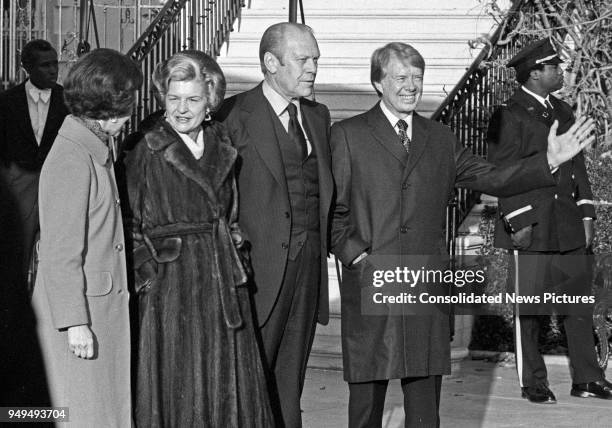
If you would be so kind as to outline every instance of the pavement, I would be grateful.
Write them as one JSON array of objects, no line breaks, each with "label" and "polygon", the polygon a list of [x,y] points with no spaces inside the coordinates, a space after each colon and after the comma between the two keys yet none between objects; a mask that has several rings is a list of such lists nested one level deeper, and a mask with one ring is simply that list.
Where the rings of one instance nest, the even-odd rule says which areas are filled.
[{"label": "pavement", "polygon": [[[444,377],[442,385],[440,414],[442,427],[463,428],[501,428],[506,427],[569,428],[612,427],[612,400],[572,397],[570,393],[571,383],[567,358],[563,356],[545,356],[550,387],[557,397],[557,404],[535,404],[521,398],[515,365],[511,363],[496,363],[483,360],[464,360],[456,363],[452,374]],[[302,400],[304,428],[346,428],[348,424],[347,410],[348,398],[348,388],[341,371],[308,369]],[[388,387],[383,423],[383,428],[404,428],[403,399],[399,382],[393,380]],[[606,375],[607,379],[612,379],[612,369],[608,368]]]}]

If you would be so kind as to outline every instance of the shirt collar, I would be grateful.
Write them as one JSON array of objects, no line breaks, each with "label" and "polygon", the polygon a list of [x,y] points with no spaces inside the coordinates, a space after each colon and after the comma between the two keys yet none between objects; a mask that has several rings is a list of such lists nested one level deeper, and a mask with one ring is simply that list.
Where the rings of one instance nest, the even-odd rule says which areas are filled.
[{"label": "shirt collar", "polygon": [[33,85],[29,79],[25,83],[26,92],[31,99],[36,103],[38,103],[39,99],[43,101],[43,103],[48,104],[51,94],[52,89],[40,89]]},{"label": "shirt collar", "polygon": [[[269,84],[265,79],[262,84],[262,90],[265,97],[268,101],[272,107],[274,111],[277,116],[281,116],[285,112],[289,102],[285,97],[280,94],[273,88]],[[299,99],[294,99],[290,101],[297,106],[298,116],[301,116],[301,112]]]},{"label": "shirt collar", "polygon": [[196,158],[200,158],[203,154],[204,148],[203,129],[202,131],[201,128],[196,137],[195,142],[188,134],[178,133],[179,136],[185,144],[194,155]]},{"label": "shirt collar", "polygon": [[[385,104],[382,99],[379,104],[381,109],[383,113],[394,129],[397,129],[397,122],[402,118],[399,118],[392,113]],[[407,117],[403,119],[408,125],[408,130],[412,129],[412,120],[413,116],[411,112]]]},{"label": "shirt collar", "polygon": [[533,97],[541,104],[546,108],[547,106],[546,104],[547,100],[550,104],[549,96],[548,94],[545,98],[531,91],[524,86],[521,86],[521,89],[525,92]]}]

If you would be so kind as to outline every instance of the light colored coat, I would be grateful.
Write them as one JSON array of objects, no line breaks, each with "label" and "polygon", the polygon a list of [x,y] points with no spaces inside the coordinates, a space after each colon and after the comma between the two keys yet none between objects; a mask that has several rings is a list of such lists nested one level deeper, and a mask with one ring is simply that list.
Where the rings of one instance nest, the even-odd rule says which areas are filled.
[{"label": "light colored coat", "polygon": [[[41,172],[39,196],[41,231],[39,271],[33,296],[33,303],[51,397],[53,406],[69,407],[71,425],[81,427],[129,427],[131,422],[130,379],[130,346],[127,281],[122,217],[113,167],[107,146],[72,116],[67,116]],[[89,360],[77,358],[68,348],[66,327],[88,324],[94,335],[94,358]]]}]

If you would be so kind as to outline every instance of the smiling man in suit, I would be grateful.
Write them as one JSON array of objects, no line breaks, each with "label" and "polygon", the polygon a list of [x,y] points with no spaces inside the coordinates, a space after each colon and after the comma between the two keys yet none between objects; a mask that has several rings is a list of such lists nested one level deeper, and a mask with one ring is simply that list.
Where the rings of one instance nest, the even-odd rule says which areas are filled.
[{"label": "smiling man in suit", "polygon": [[[539,294],[548,291],[591,294],[591,268],[586,253],[593,240],[595,211],[592,192],[583,157],[581,153],[555,171],[555,185],[536,189],[499,200],[500,217],[497,222],[495,232],[495,246],[507,249],[512,254],[508,282],[509,290],[522,295]],[[489,126],[490,160],[501,166],[546,150],[546,139],[554,120],[559,121],[559,131],[567,130],[574,122],[574,115],[570,105],[550,94],[562,88],[564,75],[560,58],[549,39],[541,39],[526,46],[509,61],[508,66],[515,68],[520,86],[507,103],[497,110]],[[572,396],[612,399],[612,384],[604,379],[604,375],[597,362],[593,333],[592,307],[564,306],[555,308],[563,317],[571,362],[573,386],[570,392]],[[540,316],[550,312],[515,304],[515,338],[517,367],[522,396],[534,403],[551,404],[556,402],[556,398],[548,386],[546,366],[538,348]]]},{"label": "smiling man in suit", "polygon": [[10,239],[12,240],[11,251],[15,252],[18,266],[11,266],[15,271],[19,283],[27,284],[28,268],[36,233],[39,227],[38,208],[38,181],[42,165],[68,112],[63,100],[63,88],[56,83],[58,75],[58,56],[54,48],[46,40],[32,40],[25,45],[21,53],[21,64],[28,74],[28,79],[23,83],[0,94],[0,178],[4,189],[10,196],[10,200],[5,202],[5,209],[10,210],[7,214],[11,219]]},{"label": "smiling man in suit", "polygon": [[266,361],[269,369],[272,401],[276,406],[278,426],[301,427],[300,400],[308,358],[317,322],[328,323],[327,255],[328,251],[328,221],[333,191],[328,137],[330,124],[329,111],[325,106],[307,99],[313,92],[319,54],[317,42],[310,28],[302,24],[280,23],[267,28],[262,37],[259,54],[264,81],[253,89],[226,100],[218,116],[227,125],[232,141],[239,153],[237,170],[239,199],[239,222],[251,246],[251,255],[254,274],[254,303]]},{"label": "smiling man in suit", "polygon": [[371,81],[381,100],[368,112],[334,124],[331,133],[332,163],[337,195],[332,224],[332,251],[344,263],[340,289],[344,378],[349,384],[349,427],[381,427],[386,390],[389,379],[400,379],[404,395],[405,427],[439,427],[439,406],[442,375],[450,372],[449,314],[432,310],[425,315],[417,315],[401,308],[392,310],[382,304],[376,313],[365,312],[362,300],[373,287],[373,276],[381,258],[399,260],[402,266],[414,266],[415,259],[424,256],[439,259],[445,251],[446,208],[455,186],[465,187],[493,194],[509,195],[520,191],[555,183],[550,170],[576,154],[581,148],[580,141],[592,142],[592,123],[581,120],[565,135],[555,136],[556,125],[549,135],[549,151],[498,169],[459,144],[451,130],[442,124],[424,118],[415,113],[422,94],[425,63],[418,51],[406,43],[388,43],[373,53],[371,63]]}]

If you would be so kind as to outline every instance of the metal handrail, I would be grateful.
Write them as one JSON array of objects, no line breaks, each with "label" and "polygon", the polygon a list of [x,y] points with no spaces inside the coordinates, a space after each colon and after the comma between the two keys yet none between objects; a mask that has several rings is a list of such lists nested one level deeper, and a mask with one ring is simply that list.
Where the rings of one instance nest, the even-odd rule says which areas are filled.
[{"label": "metal handrail", "polygon": [[144,83],[138,94],[138,100],[135,112],[126,128],[126,132],[133,132],[144,118],[159,108],[155,99],[152,95],[150,78],[156,65],[177,52],[186,49],[196,49],[201,50],[212,56],[217,56],[220,52],[221,47],[233,29],[233,24],[244,4],[244,0],[172,0],[167,2],[149,26],[126,54],[140,64],[144,79]]},{"label": "metal handrail", "polygon": [[[491,66],[495,63],[503,62],[513,56],[528,39],[524,36],[510,38],[510,42],[498,43],[507,39],[524,15],[523,11],[534,6],[527,0],[516,0],[511,7],[503,20],[466,72],[433,114],[432,119],[442,122],[451,128],[463,146],[471,149],[472,153],[486,158],[487,150],[486,134],[489,120],[495,108],[510,97],[516,85],[511,71],[503,67]],[[453,257],[456,251],[455,240],[459,226],[479,199],[479,193],[464,189],[458,189],[453,200],[449,205],[447,211],[447,249]]]},{"label": "metal handrail", "polygon": [[300,11],[301,23],[305,25],[305,18],[303,5],[302,0],[289,0],[288,15],[288,21],[295,23],[297,22],[297,15],[298,7]]}]

